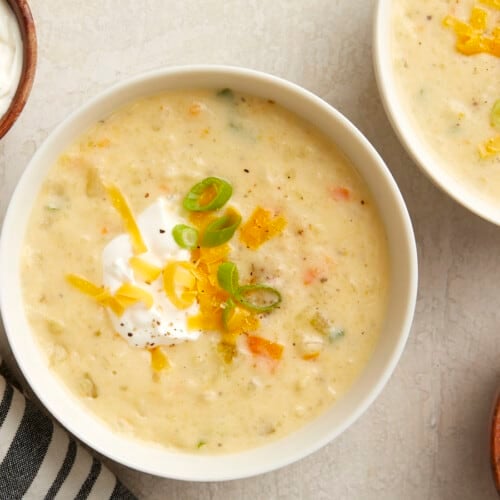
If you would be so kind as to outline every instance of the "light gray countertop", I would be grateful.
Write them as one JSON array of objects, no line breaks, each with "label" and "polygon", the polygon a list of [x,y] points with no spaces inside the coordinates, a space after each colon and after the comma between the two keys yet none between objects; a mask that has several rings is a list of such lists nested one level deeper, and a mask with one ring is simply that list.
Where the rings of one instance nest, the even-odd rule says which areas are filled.
[{"label": "light gray countertop", "polygon": [[150,69],[179,64],[214,63],[246,66],[284,77],[313,91],[340,110],[358,126],[384,157],[408,204],[416,234],[420,264],[420,290],[414,325],[403,357],[384,392],[358,422],[328,446],[296,464],[259,477],[225,483],[201,484],[159,479],[113,464],[109,464],[139,497],[155,499],[409,499],[496,499],[490,477],[487,450],[487,427],[493,394],[500,383],[499,289],[500,285],[500,229],[467,212],[434,187],[409,159],[393,133],[380,102],[372,70],[371,43],[373,0],[185,0],[181,1],[159,0],[30,0],[39,36],[39,64],[34,90],[22,117],[0,144],[0,219],[4,214],[12,192],[30,157],[56,124],[92,96],[120,79]]}]

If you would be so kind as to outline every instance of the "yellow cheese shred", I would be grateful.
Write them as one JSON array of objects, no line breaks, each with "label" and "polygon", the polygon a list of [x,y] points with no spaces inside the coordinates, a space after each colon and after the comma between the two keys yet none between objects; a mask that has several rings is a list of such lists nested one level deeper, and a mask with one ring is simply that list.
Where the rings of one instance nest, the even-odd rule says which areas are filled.
[{"label": "yellow cheese shred", "polygon": [[67,282],[81,292],[91,297],[102,306],[109,307],[116,315],[121,316],[124,311],[124,307],[110,294],[108,290],[103,287],[99,287],[86,279],[80,276],[72,274],[68,274],[66,277]]},{"label": "yellow cheese shred", "polygon": [[500,0],[480,0],[480,4],[481,3],[495,9],[500,10]]},{"label": "yellow cheese shred", "polygon": [[485,158],[500,154],[500,134],[498,136],[491,138],[484,143],[479,145],[478,147],[481,158]]},{"label": "yellow cheese shred", "polygon": [[259,320],[256,315],[249,311],[241,307],[237,306],[232,310],[229,318],[226,323],[228,333],[239,334],[251,332],[257,330],[259,326]]},{"label": "yellow cheese shred", "polygon": [[[443,25],[454,30],[456,37],[456,50],[461,53],[468,56],[480,53],[487,53],[500,58],[500,27],[495,27],[489,36],[487,32],[488,12],[481,8],[473,6],[470,18],[468,23],[461,21],[455,17],[450,15],[446,16],[443,20]],[[483,0],[482,3],[494,8],[500,9],[500,0]]]},{"label": "yellow cheese shred", "polygon": [[169,362],[167,357],[159,346],[155,348],[150,350],[151,356],[151,365],[153,369],[157,372],[161,371],[170,367]]},{"label": "yellow cheese shred", "polygon": [[152,307],[154,303],[153,296],[149,292],[138,286],[134,285],[130,283],[123,283],[118,289],[115,293],[115,300],[125,309],[139,302],[143,302],[148,309]]},{"label": "yellow cheese shred", "polygon": [[196,284],[194,265],[188,262],[180,261],[172,261],[167,264],[163,271],[164,290],[170,301],[179,309],[186,309],[192,305],[196,298],[196,292],[195,288]]},{"label": "yellow cheese shred", "polygon": [[114,207],[121,216],[127,232],[128,232],[131,239],[132,247],[135,255],[138,255],[147,252],[147,247],[143,239],[131,209],[126,199],[119,189],[119,188],[113,185],[107,185],[106,190]]},{"label": "yellow cheese shred", "polygon": [[198,329],[208,331],[223,331],[223,323],[222,319],[223,305],[229,297],[228,293],[218,286],[217,271],[220,264],[226,260],[231,250],[229,244],[225,244],[215,247],[194,249],[191,254],[195,267],[194,271],[196,278],[196,296],[200,309],[199,313],[195,316],[188,318],[187,325],[189,329]]},{"label": "yellow cheese shred", "polygon": [[132,256],[129,260],[130,265],[132,268],[136,276],[141,278],[145,280],[146,282],[151,283],[157,279],[161,273],[162,269],[136,256]]},{"label": "yellow cheese shred", "polygon": [[285,218],[281,216],[272,216],[271,212],[261,207],[257,207],[248,220],[242,227],[240,231],[240,240],[249,248],[254,250],[260,247],[261,245],[282,232],[287,223]]}]

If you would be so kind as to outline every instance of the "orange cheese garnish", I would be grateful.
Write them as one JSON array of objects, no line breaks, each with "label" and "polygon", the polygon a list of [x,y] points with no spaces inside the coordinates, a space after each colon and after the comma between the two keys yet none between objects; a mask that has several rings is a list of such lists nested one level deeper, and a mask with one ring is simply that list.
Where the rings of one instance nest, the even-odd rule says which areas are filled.
[{"label": "orange cheese garnish", "polygon": [[200,307],[200,311],[198,315],[188,318],[188,328],[193,329],[200,329],[210,331],[223,331],[222,315],[223,311],[223,305],[230,295],[218,286],[217,271],[220,264],[226,260],[230,252],[230,246],[226,244],[215,247],[194,249],[191,255],[195,266],[196,284],[196,296]]},{"label": "orange cheese garnish", "polygon": [[245,224],[241,227],[240,234],[240,240],[249,248],[254,250],[258,248],[264,243],[282,232],[286,225],[286,221],[284,217],[280,216],[273,217],[270,211],[266,210],[261,207],[257,207]]},{"label": "orange cheese garnish", "polygon": [[130,265],[136,275],[141,278],[150,283],[156,280],[159,276],[162,269],[138,257],[134,256],[129,259]]},{"label": "orange cheese garnish", "polygon": [[[487,11],[478,7],[473,7],[468,24],[452,16],[446,16],[443,20],[443,25],[452,29],[456,35],[456,50],[461,53],[468,56],[480,53],[487,53],[500,58],[500,27],[496,27],[492,30],[491,35],[487,35],[487,23],[488,15]],[[484,0],[481,2],[494,8],[500,8],[500,0]]]},{"label": "orange cheese garnish", "polygon": [[192,211],[194,212],[190,212],[189,217],[190,222],[201,232],[205,229],[208,224],[217,218],[213,211],[202,212],[204,211],[198,212]]},{"label": "orange cheese garnish", "polygon": [[132,247],[135,255],[141,254],[147,252],[147,247],[143,239],[138,226],[131,209],[127,201],[119,189],[113,185],[108,185],[106,188],[108,195],[114,207],[121,216],[127,232],[128,232],[131,239]]},{"label": "orange cheese garnish", "polygon": [[226,323],[227,331],[232,334],[236,334],[236,335],[253,331],[257,330],[259,326],[259,320],[256,315],[249,311],[239,306],[235,306],[231,313],[229,318]]}]

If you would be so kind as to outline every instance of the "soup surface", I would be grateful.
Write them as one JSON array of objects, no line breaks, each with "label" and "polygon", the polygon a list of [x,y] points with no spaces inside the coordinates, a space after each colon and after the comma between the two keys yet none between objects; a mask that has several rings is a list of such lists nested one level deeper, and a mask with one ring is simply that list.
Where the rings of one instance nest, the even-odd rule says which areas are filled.
[{"label": "soup surface", "polygon": [[434,155],[439,164],[461,183],[467,184],[474,195],[500,207],[500,2],[495,0],[399,0],[392,2],[392,47],[394,71],[402,101],[415,127],[415,132]]},{"label": "soup surface", "polygon": [[[167,446],[202,453],[229,452],[254,447],[286,435],[320,414],[347,391],[370,358],[381,330],[386,308],[389,277],[388,250],[384,228],[365,182],[338,149],[312,126],[271,101],[225,90],[170,91],[131,103],[93,126],[62,154],[48,174],[35,203],[27,232],[21,273],[27,314],[51,368],[86,406],[119,433]],[[134,231],[125,229],[127,219],[117,207],[117,191],[128,201],[147,247],[160,235],[168,240],[167,257],[150,261],[164,269],[161,274],[143,281],[119,267],[129,258],[146,259],[131,243]],[[175,310],[174,338],[161,331],[163,318],[139,328],[136,313],[151,314],[160,299],[155,295],[148,306],[129,295],[120,299],[126,310],[112,312],[109,300],[127,280],[171,300]],[[176,249],[169,220],[197,229],[207,239],[208,222],[226,215],[240,224],[228,242],[206,248],[201,238],[193,249]],[[225,180],[233,189],[227,205],[215,211],[193,212],[183,207],[183,199],[197,183],[210,176]],[[232,261],[239,276],[234,290],[220,277],[220,265]],[[160,202],[165,213],[153,235],[147,227],[147,218]],[[102,259],[119,241],[129,249],[109,267]],[[180,274],[169,275],[169,259],[181,259]],[[205,208],[217,195],[205,190],[200,201]],[[86,285],[75,286],[75,275],[88,280]],[[104,284],[100,298],[91,290]],[[245,302],[241,297],[245,286],[249,293]],[[167,288],[171,276],[176,290]],[[222,234],[212,230],[215,240]]]}]

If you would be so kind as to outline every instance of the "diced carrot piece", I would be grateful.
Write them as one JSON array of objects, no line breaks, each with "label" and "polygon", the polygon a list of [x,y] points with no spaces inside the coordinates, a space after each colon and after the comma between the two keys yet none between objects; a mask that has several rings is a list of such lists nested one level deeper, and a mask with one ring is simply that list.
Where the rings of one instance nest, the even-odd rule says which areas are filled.
[{"label": "diced carrot piece", "polygon": [[313,353],[304,354],[302,357],[302,359],[310,361],[310,360],[314,360],[317,359],[320,353],[318,352],[311,352]]},{"label": "diced carrot piece", "polygon": [[197,116],[200,114],[201,110],[201,105],[198,103],[193,103],[189,108],[189,114],[192,116]]},{"label": "diced carrot piece", "polygon": [[274,360],[278,360],[282,358],[283,350],[284,349],[283,345],[276,343],[270,341],[261,337],[255,336],[248,336],[247,340],[249,349],[254,355],[261,356]]},{"label": "diced carrot piece", "polygon": [[334,187],[330,187],[329,191],[332,198],[336,201],[348,201],[350,198],[351,193],[349,189],[344,187],[332,186]]},{"label": "diced carrot piece", "polygon": [[318,277],[319,271],[318,269],[313,267],[314,268],[309,268],[305,271],[303,279],[303,284],[308,285],[314,282],[317,277]]}]

